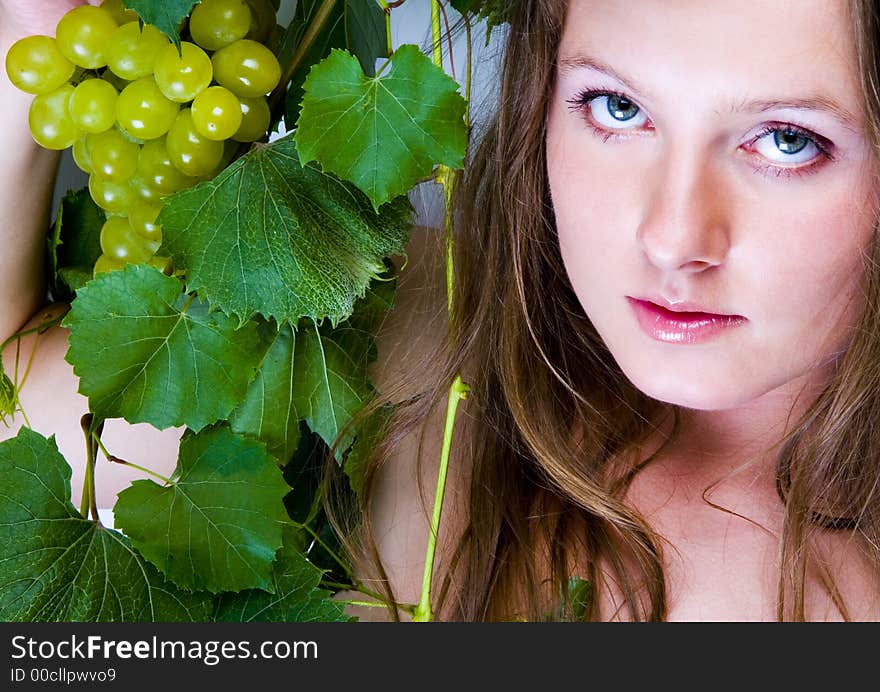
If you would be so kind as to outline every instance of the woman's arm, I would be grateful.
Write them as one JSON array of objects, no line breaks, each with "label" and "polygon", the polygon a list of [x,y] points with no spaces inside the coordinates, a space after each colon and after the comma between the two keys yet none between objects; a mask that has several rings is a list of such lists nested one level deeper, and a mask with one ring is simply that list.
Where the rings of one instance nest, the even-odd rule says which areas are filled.
[{"label": "woman's arm", "polygon": [[[2,160],[0,171],[0,275],[0,335],[4,338],[17,330],[42,303],[45,297],[45,236],[50,214],[50,206],[59,154],[39,147],[32,139],[27,124],[28,108],[33,97],[17,89],[10,83],[4,66],[0,78],[0,149]],[[8,25],[0,18],[0,51],[4,57],[17,38],[9,34]]]},{"label": "woman's arm", "polygon": [[45,235],[50,218],[50,206],[59,156],[57,152],[44,150],[33,141],[28,128],[28,110],[33,96],[19,90],[10,83],[5,70],[5,57],[12,44],[19,39],[32,34],[54,35],[54,28],[61,16],[71,8],[82,3],[76,0],[42,0],[38,3],[28,0],[0,0],[0,55],[4,57],[0,77],[0,188],[0,307],[0,337],[4,338],[19,329],[45,300]]}]

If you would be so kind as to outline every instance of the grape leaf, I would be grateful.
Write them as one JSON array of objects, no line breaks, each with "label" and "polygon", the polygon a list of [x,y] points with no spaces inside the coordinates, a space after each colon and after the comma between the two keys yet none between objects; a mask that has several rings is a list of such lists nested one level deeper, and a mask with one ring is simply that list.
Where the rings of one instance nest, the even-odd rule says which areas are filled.
[{"label": "grape leaf", "polygon": [[[298,116],[303,95],[302,86],[312,66],[326,57],[333,48],[345,49],[357,57],[365,74],[373,77],[377,58],[388,56],[384,11],[377,3],[360,0],[347,0],[334,4],[322,29],[292,76],[287,95],[285,112],[286,122],[294,123]],[[311,26],[316,14],[325,5],[317,0],[301,0],[297,3],[294,16],[287,29],[279,52],[279,62],[287,64],[301,44],[307,29]]]},{"label": "grape leaf", "polygon": [[331,592],[318,588],[323,571],[312,564],[297,549],[296,528],[286,523],[283,529],[283,543],[272,569],[272,593],[258,589],[252,589],[233,594],[226,593],[218,596],[214,619],[218,621],[249,622],[255,621],[286,622],[338,622],[352,620],[344,614],[344,604],[328,599]]},{"label": "grape leaf", "polygon": [[283,463],[289,459],[298,445],[300,437],[299,416],[293,402],[292,392],[296,369],[294,355],[296,336],[289,324],[276,330],[271,323],[264,323],[261,327],[261,335],[267,346],[260,348],[265,354],[257,369],[256,377],[249,386],[244,399],[229,417],[230,425],[233,431],[253,435],[266,443],[270,453]]},{"label": "grape leaf", "polygon": [[[274,323],[264,322],[258,327],[263,345],[259,350],[265,354],[257,367],[257,374],[249,386],[244,399],[228,418],[233,431],[254,436],[265,442],[270,452],[282,463],[286,463],[298,447],[301,435],[299,420],[309,412],[298,412],[293,399],[294,383],[297,370],[294,355],[297,335],[289,324],[277,329]],[[353,314],[337,328],[337,335],[345,334],[344,329],[360,330],[361,336],[349,335],[346,340],[349,355],[354,362],[370,363],[377,355],[373,335],[381,317],[393,304],[396,282],[390,261],[385,260],[387,273],[372,281],[363,297],[356,302]],[[358,368],[356,378],[361,380],[362,374]]]},{"label": "grape leaf", "polygon": [[[77,267],[65,267],[58,270],[58,276],[72,292],[76,292],[93,278],[93,271],[88,269]],[[53,293],[53,297],[58,298],[65,294]],[[72,294],[68,298],[72,300]]]},{"label": "grape leaf", "polygon": [[172,40],[176,46],[180,47],[180,37],[179,30],[183,22],[188,17],[193,7],[201,0],[123,0],[124,6],[135,11],[144,22],[155,26]]},{"label": "grape leaf", "polygon": [[311,167],[300,167],[293,139],[287,136],[267,146],[259,145],[212,180],[166,198],[159,220],[163,227],[163,254],[172,255],[175,267],[186,267],[188,288],[197,291],[214,306],[244,321],[257,314],[280,323],[295,323],[304,316],[320,321],[329,316],[334,326],[351,314],[356,297],[363,296],[371,278],[386,270],[381,258],[401,252],[410,234],[412,207],[405,196],[385,206],[378,216],[360,191]]},{"label": "grape leaf", "polygon": [[210,615],[211,599],[209,594],[184,592],[167,580],[135,551],[126,537],[95,522],[84,519],[69,502],[71,469],[58,451],[53,437],[47,439],[23,426],[16,437],[0,443],[0,621],[206,621]]},{"label": "grape leaf", "polygon": [[94,203],[87,188],[77,191],[70,191],[62,198],[52,230],[48,237],[48,244],[51,290],[54,299],[68,298],[91,278],[94,264],[102,252],[100,244],[100,233],[106,217],[104,212]]},{"label": "grape leaf", "polygon": [[387,77],[366,77],[357,60],[346,52],[334,49],[328,58],[313,67],[303,87],[306,94],[294,136],[301,161],[318,161],[324,169],[352,182],[367,194],[375,208],[408,190],[431,172],[435,162],[460,169],[466,152],[467,134],[464,117],[466,101],[458,92],[459,85],[412,44],[403,44],[392,56],[392,69]]},{"label": "grape leaf", "polygon": [[160,429],[184,425],[197,430],[227,416],[244,395],[260,355],[255,324],[249,323],[236,330],[231,319],[216,311],[210,313],[206,305],[195,301],[184,311],[182,305],[186,299],[180,281],[146,265],[128,265],[126,269],[102,274],[80,290],[63,324],[70,328],[69,347],[66,358],[80,379],[80,392],[89,398],[90,409],[100,418],[122,417],[132,423],[147,422]]},{"label": "grape leaf", "polygon": [[150,480],[137,480],[120,493],[114,509],[115,523],[129,538],[142,555],[179,586],[190,589],[205,589],[212,592],[253,588],[270,589],[271,565],[282,542],[281,529],[287,517],[282,500],[288,489],[279,468],[262,443],[234,433],[224,426],[218,426],[199,433],[187,431],[181,440],[178,463],[169,486],[162,487]]},{"label": "grape leaf", "polygon": [[350,326],[368,332],[372,335],[376,333],[386,312],[393,308],[397,287],[397,272],[392,261],[385,259],[385,272],[370,283],[363,298],[359,299],[355,305],[354,311],[347,321]]},{"label": "grape leaf", "polygon": [[[366,361],[357,355],[366,353],[364,333],[344,325],[335,330],[316,329],[310,325],[300,328],[294,358],[297,364],[297,376],[293,384],[293,401],[296,408],[304,417],[311,430],[319,434],[329,447],[342,428],[373,392],[366,373]],[[337,461],[341,461],[354,436],[353,431],[349,430],[335,454]]]},{"label": "grape leaf", "polygon": [[451,5],[461,14],[476,14],[478,21],[487,20],[485,43],[488,47],[492,30],[496,27],[509,22],[515,7],[516,0],[450,0]]}]

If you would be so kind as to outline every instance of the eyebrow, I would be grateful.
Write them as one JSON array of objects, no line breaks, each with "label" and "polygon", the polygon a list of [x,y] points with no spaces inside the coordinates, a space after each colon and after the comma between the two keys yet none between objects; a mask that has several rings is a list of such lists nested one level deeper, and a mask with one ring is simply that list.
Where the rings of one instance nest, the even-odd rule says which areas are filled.
[{"label": "eyebrow", "polygon": [[[775,99],[760,99],[744,100],[731,106],[730,113],[750,112],[759,113],[777,109],[812,110],[825,112],[829,114],[844,127],[853,132],[858,132],[858,120],[854,114],[833,100],[821,95],[811,95],[803,98]],[[587,68],[602,72],[622,83],[630,90],[651,96],[649,92],[641,88],[632,80],[607,64],[595,58],[581,54],[564,58],[559,61],[560,73],[566,74],[577,68]]]}]

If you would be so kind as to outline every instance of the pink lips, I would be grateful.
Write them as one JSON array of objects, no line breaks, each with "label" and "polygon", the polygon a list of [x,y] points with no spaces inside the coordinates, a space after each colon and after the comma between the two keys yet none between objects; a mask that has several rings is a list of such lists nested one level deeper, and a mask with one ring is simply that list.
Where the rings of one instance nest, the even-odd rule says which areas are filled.
[{"label": "pink lips", "polygon": [[702,312],[674,312],[649,301],[626,297],[632,306],[639,324],[645,333],[658,341],[681,344],[696,344],[707,340],[727,329],[744,323],[747,319],[738,315],[725,315]]}]

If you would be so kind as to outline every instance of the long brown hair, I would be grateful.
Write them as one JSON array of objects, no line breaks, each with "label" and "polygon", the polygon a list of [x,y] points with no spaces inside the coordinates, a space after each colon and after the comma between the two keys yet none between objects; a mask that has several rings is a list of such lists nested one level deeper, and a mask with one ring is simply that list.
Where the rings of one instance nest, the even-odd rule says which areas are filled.
[{"label": "long brown hair", "polygon": [[[583,310],[562,268],[546,172],[545,127],[567,3],[563,0],[514,2],[502,66],[498,107],[454,186],[452,197],[455,213],[454,290],[448,336],[405,381],[376,397],[351,423],[357,426],[381,409],[393,412],[368,464],[361,505],[356,512],[339,510],[337,494],[328,497],[328,510],[360,574],[373,575],[387,599],[394,600],[373,536],[372,507],[377,472],[402,439],[421,428],[429,413],[444,403],[454,375],[460,371],[472,389],[457,426],[450,469],[466,469],[469,489],[466,516],[435,580],[436,610],[444,620],[546,619],[566,597],[568,578],[577,575],[590,582],[594,592],[583,618],[598,619],[600,590],[610,577],[622,598],[629,619],[663,620],[667,609],[662,539],[622,497],[631,480],[662,448],[646,456],[641,445],[663,422],[673,424],[670,441],[678,430],[679,408],[649,398],[633,386],[615,362]],[[777,489],[786,509],[780,543],[777,618],[805,620],[804,585],[808,570],[815,569],[844,618],[851,617],[832,579],[813,563],[813,539],[818,531],[849,531],[862,542],[867,565],[880,565],[880,311],[880,245],[875,240],[865,258],[864,311],[828,385],[777,446]],[[851,8],[870,137],[880,151],[880,11],[877,0],[852,0]],[[400,393],[416,388],[420,394],[401,400]],[[600,575],[599,558],[604,558],[610,575]],[[419,454],[419,464],[437,464]],[[580,422],[579,434],[573,434],[572,421]],[[442,252],[441,233],[435,251]]]}]

